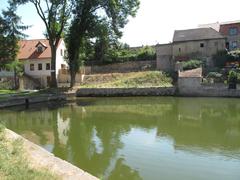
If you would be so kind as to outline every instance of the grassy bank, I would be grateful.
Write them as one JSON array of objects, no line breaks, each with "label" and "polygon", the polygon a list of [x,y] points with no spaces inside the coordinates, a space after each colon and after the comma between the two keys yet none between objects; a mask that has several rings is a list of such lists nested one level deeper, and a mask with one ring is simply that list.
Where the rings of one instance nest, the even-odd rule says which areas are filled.
[{"label": "grassy bank", "polygon": [[0,95],[11,94],[19,93],[17,91],[13,90],[1,90],[0,88]]},{"label": "grassy bank", "polygon": [[22,147],[22,142],[19,140],[10,141],[5,137],[4,128],[1,124],[0,127],[0,178],[1,180],[16,179],[32,179],[36,180],[49,179],[58,179],[45,170],[38,170],[34,169],[29,166],[28,161]]},{"label": "grassy bank", "polygon": [[85,77],[85,81],[83,85],[80,87],[85,88],[134,88],[155,87],[171,87],[172,85],[172,79],[166,74],[162,72],[158,71],[145,71],[143,72],[119,73],[105,74],[103,74],[89,75]]}]

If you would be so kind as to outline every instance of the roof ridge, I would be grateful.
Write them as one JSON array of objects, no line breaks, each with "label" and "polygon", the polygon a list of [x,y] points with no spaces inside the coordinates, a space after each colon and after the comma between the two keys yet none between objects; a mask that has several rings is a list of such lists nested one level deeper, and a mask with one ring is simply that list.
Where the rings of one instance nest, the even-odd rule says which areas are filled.
[{"label": "roof ridge", "polygon": [[49,40],[47,39],[25,39],[23,40],[19,40],[22,41],[34,41],[45,40]]},{"label": "roof ridge", "polygon": [[[183,31],[194,30],[207,29],[213,29],[214,30],[212,27],[201,27],[199,28],[193,28],[189,29],[175,30],[176,31]],[[217,30],[215,30],[215,31],[216,31]]]}]

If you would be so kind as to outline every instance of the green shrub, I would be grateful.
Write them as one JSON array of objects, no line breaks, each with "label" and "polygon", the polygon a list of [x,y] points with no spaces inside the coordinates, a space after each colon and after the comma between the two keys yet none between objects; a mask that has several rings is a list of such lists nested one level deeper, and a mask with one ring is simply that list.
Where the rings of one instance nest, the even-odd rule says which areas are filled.
[{"label": "green shrub", "polygon": [[209,72],[207,76],[207,78],[221,78],[223,75],[221,73],[215,72]]},{"label": "green shrub", "polygon": [[[120,62],[135,61],[152,60],[156,60],[156,53],[155,48],[148,46],[144,46],[140,48],[131,48],[127,47],[113,48],[108,49],[108,51],[104,54],[104,58],[102,59],[103,63],[107,64]],[[97,58],[96,60],[98,60]]]},{"label": "green shrub", "polygon": [[229,53],[228,52],[224,50],[225,51],[220,51],[216,53],[218,54],[213,55],[213,58],[212,56],[215,66],[221,68],[225,66],[226,64],[226,62],[230,62],[235,61],[235,58],[233,54]]},{"label": "green shrub", "polygon": [[190,60],[182,63],[183,69],[184,70],[188,70],[195,69],[201,67],[202,63],[201,61],[197,60]]},{"label": "green shrub", "polygon": [[238,73],[236,71],[232,70],[230,72],[229,70],[228,78],[228,82],[231,83],[237,83],[238,75]]},{"label": "green shrub", "polygon": [[224,81],[223,74],[222,74],[218,72],[209,72],[207,76],[205,77],[208,79],[213,79],[215,83],[216,82],[223,82]]}]

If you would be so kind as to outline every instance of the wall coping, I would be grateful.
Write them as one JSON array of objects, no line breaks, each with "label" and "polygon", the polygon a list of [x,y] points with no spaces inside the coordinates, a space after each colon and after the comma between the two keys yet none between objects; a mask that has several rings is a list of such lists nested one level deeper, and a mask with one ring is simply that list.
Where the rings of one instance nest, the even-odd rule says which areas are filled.
[{"label": "wall coping", "polygon": [[18,139],[22,140],[24,152],[26,152],[31,167],[36,168],[40,168],[45,169],[57,176],[60,177],[65,180],[71,179],[76,180],[74,179],[85,180],[98,180],[98,178],[97,178],[83,170],[73,165],[66,161],[54,156],[53,154],[47,151],[41,147],[31,142],[23,137],[8,129],[5,129],[6,137],[9,141],[12,141]]}]

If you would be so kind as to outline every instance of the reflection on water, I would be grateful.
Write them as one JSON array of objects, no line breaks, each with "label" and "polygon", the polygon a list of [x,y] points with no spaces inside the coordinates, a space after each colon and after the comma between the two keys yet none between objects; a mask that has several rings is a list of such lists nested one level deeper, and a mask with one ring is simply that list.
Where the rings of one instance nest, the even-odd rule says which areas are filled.
[{"label": "reflection on water", "polygon": [[4,124],[11,129],[43,147],[54,154],[103,179],[212,179],[240,179],[240,100],[236,99],[177,98],[159,97],[142,97],[140,98],[83,98],[74,103],[59,107],[52,106],[48,107],[44,106],[39,106],[33,107],[27,110],[21,109],[10,109],[1,111],[0,122]]}]

